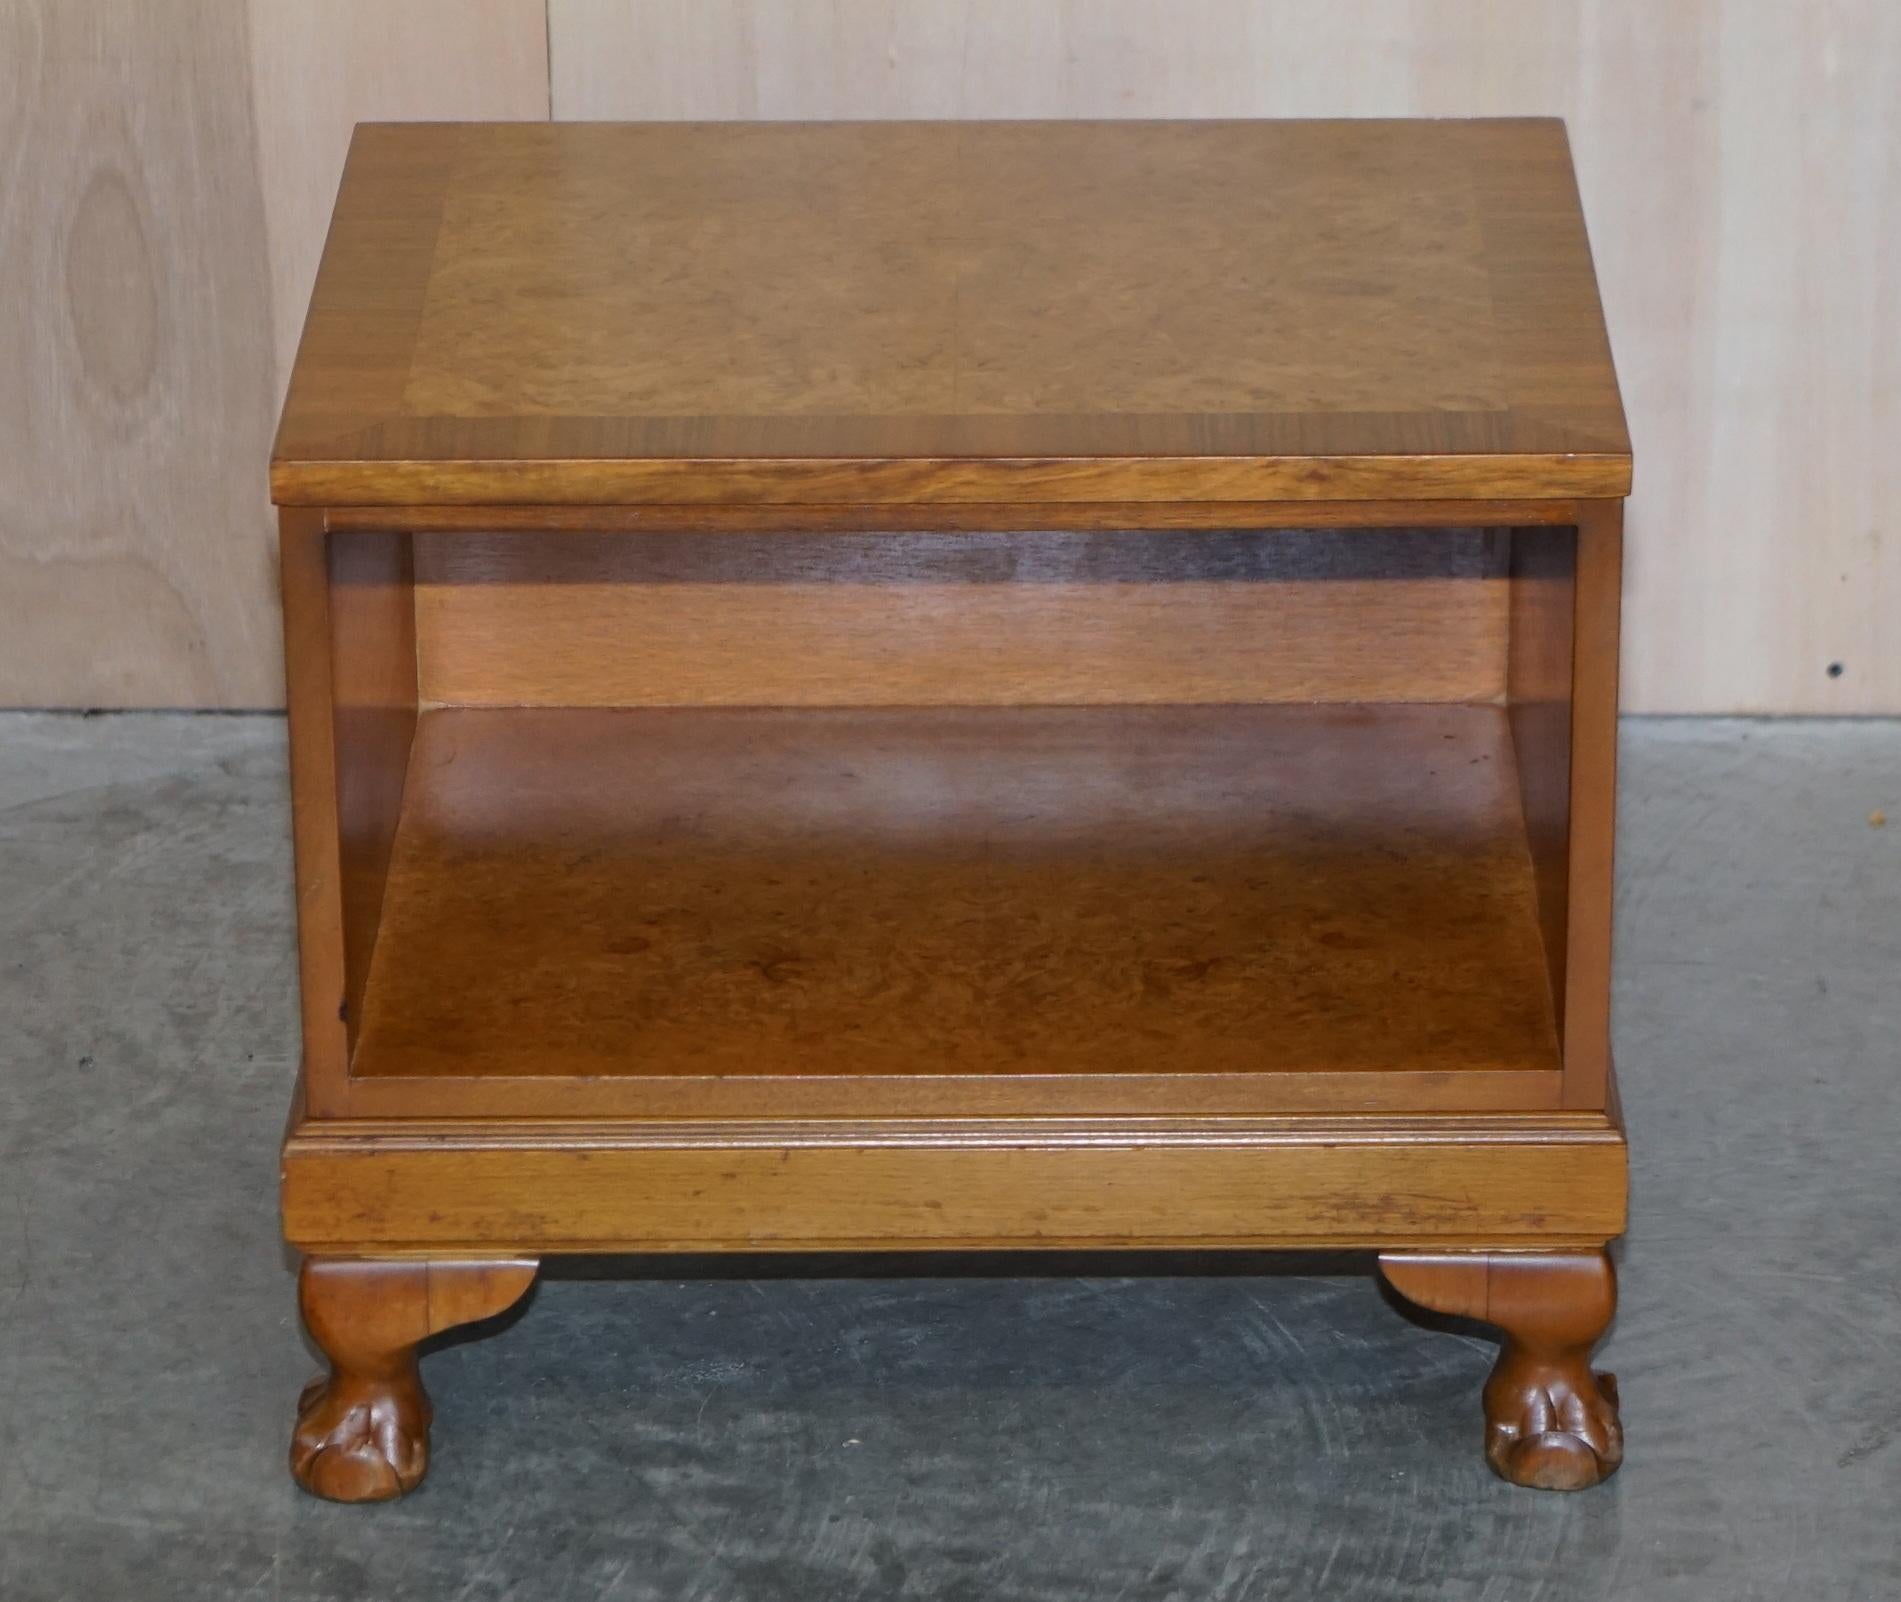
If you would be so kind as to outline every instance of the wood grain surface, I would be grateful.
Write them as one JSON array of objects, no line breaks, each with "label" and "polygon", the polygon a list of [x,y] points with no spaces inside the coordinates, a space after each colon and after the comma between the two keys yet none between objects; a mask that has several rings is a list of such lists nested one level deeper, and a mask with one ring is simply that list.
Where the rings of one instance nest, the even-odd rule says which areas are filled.
[{"label": "wood grain surface", "polygon": [[354,1039],[359,1024],[417,720],[418,700],[412,544],[406,535],[359,533],[329,539],[332,729],[337,758],[335,797],[345,958],[344,1017]]},{"label": "wood grain surface", "polygon": [[1344,529],[1360,531],[1575,525],[1580,503],[1572,499],[1506,499],[1467,500],[1152,503],[1070,502],[1038,506],[1031,527],[1020,504],[969,502],[938,506],[806,503],[795,506],[570,505],[412,506],[394,516],[389,508],[341,506],[324,509],[325,525],[335,531],[390,531],[394,526],[424,534],[566,533],[745,534],[898,533],[902,532],[1024,534],[1062,530],[1083,533]]},{"label": "wood grain surface", "polygon": [[273,412],[283,387],[352,120],[365,116],[546,116],[545,17],[540,0],[407,0],[395,7],[358,0],[10,0],[0,7],[0,705],[270,707],[284,704],[266,467]]},{"label": "wood grain surface", "polygon": [[273,453],[272,493],[283,504],[1191,501],[1617,495],[1629,487],[1629,449],[1562,125],[1528,121],[364,125],[354,140]]},{"label": "wood grain surface", "polygon": [[1578,567],[1576,528],[1520,528],[1511,533],[1509,561],[1508,719],[1512,729],[1527,842],[1537,883],[1542,942],[1559,1018],[1563,1016],[1568,956],[1573,669]]},{"label": "wood grain surface", "polygon": [[1494,701],[1504,698],[1507,613],[1503,536],[1468,530],[975,534],[794,534],[418,535],[417,648],[422,696],[428,703],[512,705],[781,705],[1080,704],[1281,701]]},{"label": "wood grain surface", "polygon": [[263,198],[253,162],[254,130],[244,32],[216,0],[104,0],[95,6],[17,0],[0,7],[0,703],[31,706],[270,705],[282,697],[264,463],[273,401]]},{"label": "wood grain surface", "polygon": [[990,1130],[974,1141],[953,1130],[923,1130],[898,1143],[837,1123],[796,1140],[782,1123],[763,1143],[664,1125],[441,1127],[295,1125],[284,1148],[285,1237],[300,1250],[325,1253],[561,1252],[706,1250],[1251,1247],[1598,1248],[1624,1230],[1627,1151],[1622,1132],[1603,1123],[1440,1117],[1428,1121],[1306,1120],[1298,1128],[1175,1131],[1127,1127],[1082,1140],[1060,1126]]},{"label": "wood grain surface", "polygon": [[1604,1108],[1611,1089],[1611,1000],[1618,712],[1624,513],[1622,502],[1604,502],[1584,507],[1577,535],[1572,622],[1572,676],[1569,726],[1566,930],[1563,946],[1565,974],[1560,1030],[1565,1047],[1567,1107]]},{"label": "wood grain surface", "polygon": [[1496,707],[1395,707],[749,711],[447,710],[421,717],[352,1072],[360,1077],[1065,1075],[1552,1070],[1559,1060],[1507,725]]},{"label": "wood grain surface", "polygon": [[[362,871],[362,854],[346,868],[340,803],[346,788],[359,797],[389,793],[376,779],[385,769],[386,748],[367,753],[339,744],[335,670],[336,610],[333,604],[329,543],[318,511],[287,508],[279,514],[283,628],[296,893],[303,1079],[294,1101],[320,1113],[347,1068],[354,1032],[351,1017],[352,974],[366,975],[367,941],[381,905],[380,891]],[[355,833],[373,840],[392,832],[360,817]],[[347,771],[360,764],[370,769],[367,778]]]}]

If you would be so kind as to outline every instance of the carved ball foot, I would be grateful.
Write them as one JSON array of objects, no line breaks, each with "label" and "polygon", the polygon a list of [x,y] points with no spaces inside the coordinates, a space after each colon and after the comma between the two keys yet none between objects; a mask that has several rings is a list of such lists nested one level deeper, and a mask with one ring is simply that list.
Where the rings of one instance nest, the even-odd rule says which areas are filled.
[{"label": "carved ball foot", "polygon": [[1530,1488],[1564,1491],[1586,1489],[1608,1477],[1622,1463],[1623,1441],[1615,1376],[1593,1373],[1583,1358],[1561,1370],[1515,1361],[1509,1351],[1503,1355],[1485,1389],[1486,1457],[1493,1469],[1507,1481]]},{"label": "carved ball foot", "polygon": [[1391,1253],[1380,1256],[1381,1271],[1400,1294],[1422,1306],[1451,1315],[1482,1320],[1499,1328],[1505,1338],[1501,1354],[1484,1390],[1486,1458],[1497,1474],[1516,1485],[1545,1490],[1582,1490],[1598,1483],[1617,1470],[1624,1452],[1616,1379],[1592,1372],[1588,1357],[1616,1309],[1614,1272],[1607,1254],[1597,1253],[1431,1255]]},{"label": "carved ball foot", "polygon": [[312,1381],[302,1392],[290,1455],[291,1472],[302,1489],[335,1502],[369,1502],[393,1499],[417,1487],[428,1469],[431,1408],[421,1382],[417,1346],[430,1335],[502,1312],[527,1290],[537,1270],[534,1261],[398,1263],[307,1258],[300,1276],[300,1301],[307,1330],[331,1362],[331,1372]]},{"label": "carved ball foot", "polygon": [[303,1489],[329,1500],[345,1502],[383,1501],[402,1495],[420,1483],[427,1469],[430,1408],[417,1376],[391,1382],[334,1374],[315,1378],[302,1392],[290,1460],[292,1474]]}]

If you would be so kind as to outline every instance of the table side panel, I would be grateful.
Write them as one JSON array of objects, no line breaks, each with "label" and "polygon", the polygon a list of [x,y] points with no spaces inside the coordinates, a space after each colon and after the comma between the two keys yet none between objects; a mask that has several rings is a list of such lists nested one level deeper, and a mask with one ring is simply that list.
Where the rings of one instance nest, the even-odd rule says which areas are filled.
[{"label": "table side panel", "polygon": [[1574,527],[1520,527],[1511,533],[1510,572],[1509,714],[1527,837],[1538,894],[1540,926],[1556,1015],[1564,1019],[1568,922],[1574,612],[1576,605],[1576,532]]},{"label": "table side panel", "polygon": [[1616,793],[1624,506],[1621,501],[1605,501],[1582,507],[1577,544],[1574,612],[1565,980],[1561,1026],[1565,1057],[1565,1106],[1582,1110],[1604,1109],[1610,1092],[1610,1036]]},{"label": "table side panel", "polygon": [[413,543],[406,533],[329,533],[337,795],[345,942],[346,1018],[353,1047],[357,1039],[419,709]]},{"label": "table side panel", "polygon": [[280,573],[282,588],[305,1101],[312,1112],[336,1111],[333,1098],[346,1086],[350,1054],[335,719],[334,643],[328,545],[321,511],[287,507],[280,511]]},{"label": "table side panel", "polygon": [[306,1092],[313,1113],[336,1114],[347,1102],[349,1064],[358,1037],[417,719],[414,588],[410,537],[390,532],[328,534],[320,513],[286,509],[281,515],[281,570],[283,579]]}]

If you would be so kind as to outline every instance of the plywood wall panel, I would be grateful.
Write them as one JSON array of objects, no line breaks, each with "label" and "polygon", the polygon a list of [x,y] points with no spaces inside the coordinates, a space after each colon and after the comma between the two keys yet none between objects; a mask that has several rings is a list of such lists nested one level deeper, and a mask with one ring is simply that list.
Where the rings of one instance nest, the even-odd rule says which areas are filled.
[{"label": "plywood wall panel", "polygon": [[1901,712],[1901,271],[1901,7],[1888,0],[1668,0],[1088,0],[868,0],[820,7],[795,0],[548,0],[553,110],[557,117],[1212,116],[1560,114],[1569,119],[1638,451],[1638,486],[1629,511],[1626,706],[1653,711]]},{"label": "plywood wall panel", "polygon": [[0,705],[271,705],[280,699],[265,467],[272,407],[264,211],[254,165],[248,53],[241,15],[216,0],[11,0],[0,7]]},{"label": "plywood wall panel", "polygon": [[281,706],[277,593],[266,470],[270,436],[351,125],[357,117],[546,117],[548,104],[542,0],[250,0],[0,0],[0,706]]}]

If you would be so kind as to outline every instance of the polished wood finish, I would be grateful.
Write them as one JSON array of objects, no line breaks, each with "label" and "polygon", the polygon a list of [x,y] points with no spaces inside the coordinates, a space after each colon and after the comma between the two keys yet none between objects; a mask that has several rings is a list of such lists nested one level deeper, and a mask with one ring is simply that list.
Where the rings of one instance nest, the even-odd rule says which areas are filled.
[{"label": "polished wood finish", "polygon": [[1622,575],[1622,505],[1618,502],[1581,502],[1575,529],[1518,529],[1511,542],[1509,704],[1525,828],[1537,882],[1542,940],[1564,1043],[1567,1107],[1605,1106],[1608,1077],[1620,602]]},{"label": "polished wood finish", "polygon": [[1615,1315],[1615,1272],[1607,1252],[1439,1255],[1385,1252],[1379,1258],[1382,1274],[1402,1296],[1434,1311],[1496,1325],[1505,1336],[1501,1354],[1484,1390],[1487,1460],[1500,1476],[1522,1486],[1553,1490],[1582,1490],[1614,1474],[1623,1457],[1623,1435],[1615,1377],[1592,1372],[1589,1354]]},{"label": "polished wood finish", "polygon": [[306,1258],[299,1278],[299,1301],[307,1332],[329,1361],[330,1371],[309,1383],[300,1400],[290,1459],[293,1476],[304,1489],[332,1501],[386,1501],[414,1489],[427,1472],[431,1407],[421,1382],[418,1347],[430,1336],[504,1312],[527,1292],[539,1268],[534,1258],[397,1262],[314,1257]]},{"label": "polished wood finish", "polygon": [[639,706],[1110,705],[1274,701],[1502,701],[1509,615],[1503,543],[1491,533],[1450,529],[1365,532],[1042,532],[1034,534],[734,534],[714,541],[697,534],[418,535],[416,626],[423,700],[453,705]]},{"label": "polished wood finish", "polygon": [[1038,1118],[1070,1127],[1080,1119],[1154,1117],[1225,1122],[1271,1114],[1412,1114],[1450,1107],[1473,1113],[1561,1112],[1564,1075],[1555,1068],[1430,1071],[1406,1068],[1262,1072],[1185,1068],[1176,1071],[863,1075],[700,1075],[620,1073],[584,1078],[538,1074],[346,1075],[340,1090],[322,1102],[328,1118],[375,1121],[394,1119],[748,1119],[762,1114],[791,1121],[813,1119]]},{"label": "polished wood finish", "polygon": [[418,532],[468,534],[577,532],[674,534],[965,533],[1031,534],[1058,530],[1103,533],[1335,528],[1357,530],[1470,527],[1521,524],[1535,527],[1576,524],[1579,503],[1572,499],[1476,500],[1131,503],[1127,502],[894,504],[698,505],[655,504],[470,506],[332,507],[324,511],[330,529],[385,531],[395,525]]},{"label": "polished wood finish", "polygon": [[[1493,1412],[1500,1469],[1526,1483],[1578,1482],[1612,1461],[1607,1427],[1581,1388],[1590,1265],[1625,1224],[1626,1147],[1608,1061],[1610,882],[1624,439],[1560,133],[1543,124],[1318,126],[1214,128],[371,130],[359,140],[286,418],[279,465],[306,1038],[303,1079],[284,1150],[285,1235],[335,1278],[327,1341],[365,1373],[398,1363],[373,1284],[415,1304],[414,1264],[596,1251],[1365,1246],[1412,1255],[1395,1280],[1469,1303],[1471,1263],[1510,1342]],[[355,1494],[400,1491],[409,1447],[363,1458],[348,1427],[331,1472]],[[376,1393],[408,1441],[418,1412],[404,1381]],[[921,171],[967,207],[957,228],[916,190]],[[1578,1422],[1569,1446],[1539,1422],[1548,1396]],[[1052,266],[1063,241],[1090,293],[1078,300]],[[1217,290],[1196,252],[1240,276]]]},{"label": "polished wood finish", "polygon": [[344,1015],[353,1042],[357,1037],[372,952],[382,920],[383,898],[417,722],[419,696],[413,551],[408,535],[382,533],[342,536],[329,542],[332,649],[333,734],[337,749],[337,804],[346,965]]},{"label": "polished wood finish", "polygon": [[1609,1097],[1612,933],[1623,529],[1622,502],[1590,502],[1579,509],[1571,654],[1572,668],[1569,769],[1565,967],[1561,1021],[1566,1057],[1566,1106],[1581,1108],[1604,1107]]},{"label": "polished wood finish", "polygon": [[1538,893],[1542,945],[1557,1016],[1563,1017],[1567,976],[1573,646],[1577,597],[1577,535],[1575,525],[1567,527],[1517,527],[1510,538],[1509,579],[1508,715],[1516,754],[1521,810]]},{"label": "polished wood finish", "polygon": [[[349,1056],[349,945],[346,941],[339,794],[340,787],[329,544],[320,512],[287,508],[280,512],[280,564],[283,606],[303,1054],[304,1102],[316,1114],[337,1110],[326,1106],[323,1091],[346,1075]],[[363,930],[353,944],[360,952]],[[368,972],[360,956],[357,969]]]},{"label": "polished wood finish", "polygon": [[1505,716],[1491,706],[570,711],[471,709],[425,713],[412,760],[353,1075],[592,1078],[1071,1075],[1389,1073],[1433,1074],[1439,1103],[1458,1099],[1466,1075],[1560,1070]]},{"label": "polished wood finish", "polygon": [[1366,1118],[1107,1120],[736,1120],[594,1123],[299,1123],[286,1147],[285,1230],[302,1250],[553,1252],[1170,1247],[1275,1248],[1414,1246],[1439,1249],[1597,1245],[1623,1230],[1626,1162],[1623,1132],[1602,1116],[1438,1116]]},{"label": "polished wood finish", "polygon": [[321,517],[287,508],[282,514],[280,557],[284,598],[305,1059],[313,1109],[327,1111],[326,1093],[341,1083],[358,1030],[418,714],[412,557],[409,537],[385,532],[327,536]]},{"label": "polished wood finish", "polygon": [[354,141],[273,457],[272,487],[281,504],[1230,501],[1622,495],[1629,487],[1629,446],[1561,123],[1461,122],[366,126]]}]

